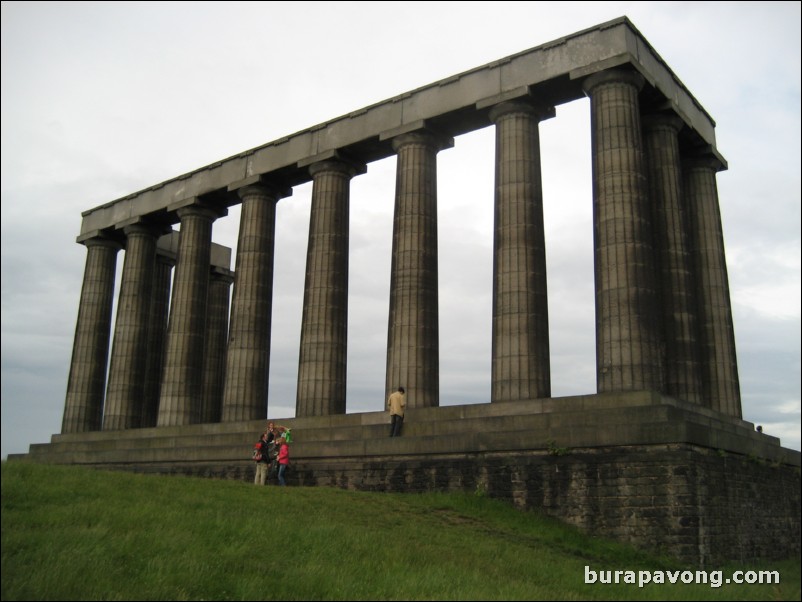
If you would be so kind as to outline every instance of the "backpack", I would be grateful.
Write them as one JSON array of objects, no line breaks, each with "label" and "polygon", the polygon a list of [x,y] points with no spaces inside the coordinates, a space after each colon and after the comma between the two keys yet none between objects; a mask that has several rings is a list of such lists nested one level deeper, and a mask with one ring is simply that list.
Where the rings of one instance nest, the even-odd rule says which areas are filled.
[{"label": "backpack", "polygon": [[262,461],[264,444],[261,440],[254,445],[254,448],[252,454],[252,460],[256,462]]}]

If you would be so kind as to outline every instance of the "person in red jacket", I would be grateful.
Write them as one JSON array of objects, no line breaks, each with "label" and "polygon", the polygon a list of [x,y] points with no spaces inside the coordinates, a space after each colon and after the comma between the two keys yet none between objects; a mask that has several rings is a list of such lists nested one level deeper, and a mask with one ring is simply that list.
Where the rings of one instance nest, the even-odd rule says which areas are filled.
[{"label": "person in red jacket", "polygon": [[289,447],[284,437],[280,437],[278,440],[279,451],[278,456],[278,478],[280,486],[286,486],[285,475],[287,467],[289,464]]}]

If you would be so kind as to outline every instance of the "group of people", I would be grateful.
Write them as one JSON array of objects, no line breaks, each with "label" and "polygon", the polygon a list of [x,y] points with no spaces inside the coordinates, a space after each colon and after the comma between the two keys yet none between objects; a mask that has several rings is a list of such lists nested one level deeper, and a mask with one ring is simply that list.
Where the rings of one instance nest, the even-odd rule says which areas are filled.
[{"label": "group of people", "polygon": [[[254,481],[255,485],[266,485],[270,474],[277,473],[279,485],[286,486],[286,473],[289,462],[289,445],[291,438],[290,430],[282,426],[277,426],[271,421],[255,446],[253,456],[256,466],[256,472]],[[400,387],[388,397],[386,406],[390,413],[391,422],[390,429],[390,437],[400,436],[404,417],[406,402],[405,389]]]},{"label": "group of people", "polygon": [[278,482],[281,486],[286,486],[286,471],[289,464],[289,454],[290,430],[282,426],[276,426],[273,422],[269,422],[266,429],[262,434],[259,441],[254,447],[253,458],[256,464],[255,485],[267,485],[269,474],[277,474]]}]

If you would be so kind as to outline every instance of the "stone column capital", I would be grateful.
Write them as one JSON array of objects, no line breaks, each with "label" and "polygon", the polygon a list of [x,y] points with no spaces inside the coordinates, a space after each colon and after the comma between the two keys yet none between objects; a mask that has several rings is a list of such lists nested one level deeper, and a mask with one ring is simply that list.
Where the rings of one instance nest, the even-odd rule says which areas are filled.
[{"label": "stone column capital", "polygon": [[701,151],[696,153],[691,153],[682,157],[682,164],[684,169],[709,169],[715,172],[723,171],[727,169],[726,164],[714,154],[710,152]]},{"label": "stone column capital", "polygon": [[180,219],[187,217],[200,217],[208,220],[211,222],[215,221],[220,215],[220,213],[209,207],[198,204],[188,205],[177,210],[177,214]]},{"label": "stone column capital", "polygon": [[403,147],[412,144],[424,145],[431,148],[436,152],[453,146],[453,138],[438,133],[428,129],[422,129],[398,135],[392,139],[392,144],[393,150],[397,152]]},{"label": "stone column capital", "polygon": [[138,222],[132,224],[126,225],[122,228],[124,233],[126,236],[137,235],[142,235],[157,238],[164,234],[164,227],[142,222]]},{"label": "stone column capital", "polygon": [[658,112],[645,114],[641,116],[641,122],[644,129],[667,128],[673,130],[677,133],[684,127],[684,121],[675,112]]},{"label": "stone column capital", "polygon": [[276,203],[281,199],[291,195],[292,193],[291,189],[288,191],[283,189],[279,186],[264,182],[255,182],[257,183],[248,184],[236,189],[236,193],[243,202],[247,198],[261,197]]},{"label": "stone column capital", "polygon": [[89,247],[104,246],[117,251],[123,248],[122,242],[118,239],[105,234],[101,234],[96,236],[78,241],[89,249]]},{"label": "stone column capital", "polygon": [[234,281],[234,272],[228,269],[216,266],[212,266],[210,273],[210,276],[213,281],[222,282],[231,285]]},{"label": "stone column capital", "polygon": [[365,165],[341,159],[327,159],[312,164],[308,166],[309,173],[313,178],[320,173],[327,172],[332,172],[344,175],[349,179],[360,173],[365,173],[366,169]]},{"label": "stone column capital", "polygon": [[521,99],[517,100],[501,102],[490,109],[489,116],[490,120],[495,123],[504,116],[512,114],[526,114],[531,116],[538,121],[542,121],[555,116],[555,109],[552,107]]},{"label": "stone column capital", "polygon": [[611,69],[595,73],[585,79],[582,86],[585,93],[589,96],[599,86],[607,84],[628,84],[640,90],[643,86],[645,82],[644,77],[636,71],[621,69]]},{"label": "stone column capital", "polygon": [[171,268],[176,265],[176,258],[175,254],[169,253],[165,251],[157,249],[156,256],[156,262],[169,266]]}]

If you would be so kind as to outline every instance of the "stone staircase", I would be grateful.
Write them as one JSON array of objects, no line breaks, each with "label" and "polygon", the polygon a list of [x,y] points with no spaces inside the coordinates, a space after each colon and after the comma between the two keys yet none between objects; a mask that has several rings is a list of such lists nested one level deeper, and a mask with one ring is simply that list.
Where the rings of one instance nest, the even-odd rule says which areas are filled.
[{"label": "stone staircase", "polygon": [[[703,407],[649,392],[591,395],[490,404],[459,405],[408,410],[401,437],[389,438],[389,418],[386,412],[379,412],[274,420],[294,431],[290,457],[294,466],[326,459],[408,457],[450,454],[538,451],[554,454],[567,449],[647,445],[688,444],[799,466],[799,453],[782,448],[777,438],[756,432],[750,422],[736,420]],[[50,443],[30,445],[29,453],[8,458],[63,464],[74,464],[152,472],[170,472],[246,478],[252,469],[251,450],[267,421],[255,421],[54,435]]]}]

